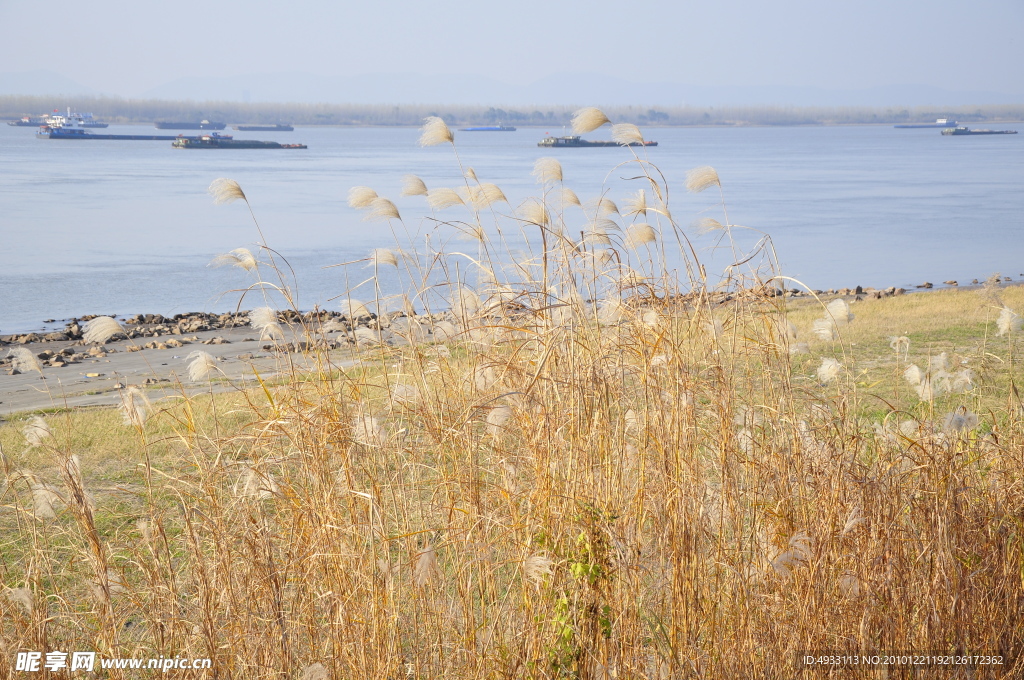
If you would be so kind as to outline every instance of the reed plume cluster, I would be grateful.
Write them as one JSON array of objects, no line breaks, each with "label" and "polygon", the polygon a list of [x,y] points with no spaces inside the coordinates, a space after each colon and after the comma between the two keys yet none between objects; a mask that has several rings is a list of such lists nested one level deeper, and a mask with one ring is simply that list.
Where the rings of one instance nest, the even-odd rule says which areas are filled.
[{"label": "reed plume cluster", "polygon": [[[71,419],[25,428],[25,458],[4,460],[19,558],[3,574],[7,594],[0,634],[5,649],[89,649],[106,656],[209,656],[218,677],[375,678],[789,678],[799,676],[796,652],[873,653],[908,650],[1018,655],[1024,642],[1022,434],[1019,399],[981,410],[979,400],[1008,379],[1005,365],[987,365],[985,376],[966,374],[939,356],[910,372],[911,340],[894,337],[896,399],[879,399],[844,350],[844,334],[856,326],[845,300],[821,305],[804,341],[787,308],[770,238],[762,234],[752,250],[733,241],[728,218],[704,216],[737,257],[714,275],[670,207],[673,190],[722,188],[717,171],[701,166],[677,186],[663,179],[639,148],[620,151],[635,185],[628,194],[581,201],[567,185],[574,179],[553,158],[537,161],[537,196],[510,206],[500,189],[462,168],[452,131],[435,118],[425,125],[421,145],[449,145],[464,185],[447,190],[407,176],[402,209],[370,187],[352,189],[348,205],[390,225],[395,238],[346,268],[369,279],[354,290],[338,291],[345,319],[321,326],[315,317],[288,329],[270,306],[250,313],[251,325],[270,339],[288,331],[307,338],[307,369],[283,357],[280,377],[235,385],[232,393],[185,396],[159,411],[129,390],[119,417],[108,424],[131,452],[130,492],[102,493],[87,455],[68,464],[83,445]],[[211,381],[217,361],[198,350],[189,355],[189,380]],[[417,209],[431,215],[431,239],[412,239],[406,216]],[[583,110],[573,126],[582,132],[613,122],[599,110]],[[385,266],[404,283],[400,294],[384,297],[376,279]],[[462,233],[474,236],[470,253],[430,248]],[[325,337],[346,338],[353,355],[322,350]],[[504,233],[525,233],[526,251],[506,247]],[[640,130],[617,127],[619,141],[642,139]],[[1001,323],[1013,343],[1020,326],[1010,317]],[[249,259],[235,250],[223,263],[240,266]],[[27,469],[51,460],[51,478]],[[563,227],[585,220],[581,234]]]}]

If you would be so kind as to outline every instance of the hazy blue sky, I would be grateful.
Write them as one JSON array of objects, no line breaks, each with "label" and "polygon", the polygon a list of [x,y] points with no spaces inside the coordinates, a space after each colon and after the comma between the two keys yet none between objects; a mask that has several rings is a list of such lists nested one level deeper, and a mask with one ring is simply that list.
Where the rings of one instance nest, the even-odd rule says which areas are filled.
[{"label": "hazy blue sky", "polygon": [[172,0],[166,3],[93,0],[82,5],[49,5],[23,0],[0,0],[0,21],[5,33],[0,45],[0,72],[52,69],[101,92],[131,96],[180,77],[300,71],[337,76],[379,73],[482,74],[519,86],[559,72],[591,72],[637,81],[668,81],[698,85],[772,85],[853,88],[912,83],[961,90],[987,90],[1019,95],[1024,93],[1024,40],[1024,0],[858,0],[849,3],[824,0],[685,0],[554,2],[547,0],[434,0],[427,2],[338,2],[242,0]]}]

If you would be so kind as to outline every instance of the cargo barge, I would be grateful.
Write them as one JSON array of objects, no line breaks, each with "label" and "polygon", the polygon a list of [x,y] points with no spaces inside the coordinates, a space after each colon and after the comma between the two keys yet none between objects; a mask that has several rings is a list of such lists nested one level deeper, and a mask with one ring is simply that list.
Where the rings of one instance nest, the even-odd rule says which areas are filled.
[{"label": "cargo barge", "polygon": [[623,146],[638,147],[650,147],[659,146],[657,141],[634,142],[622,144],[614,141],[596,141],[584,140],[579,136],[563,136],[561,137],[547,137],[536,144],[540,147],[557,148],[603,147],[619,147]]},{"label": "cargo barge", "polygon": [[203,120],[199,122],[155,122],[154,127],[158,129],[195,130],[222,130],[226,128],[226,123],[216,122],[211,122],[207,120]]},{"label": "cargo barge", "polygon": [[496,126],[479,126],[459,128],[459,131],[516,131],[515,126],[506,126],[500,124]]},{"label": "cargo barge", "polygon": [[275,125],[236,125],[232,127],[238,131],[276,131],[287,132],[294,131],[294,126],[283,124],[277,124]]},{"label": "cargo barge", "polygon": [[96,134],[80,128],[53,127],[45,124],[35,133],[38,139],[90,140],[110,140],[163,141],[169,141],[177,139],[182,136],[158,135],[128,135],[106,134]]},{"label": "cargo barge", "polygon": [[184,137],[176,138],[172,143],[172,147],[178,149],[307,149],[305,144],[282,144],[271,141],[247,140],[236,140],[229,136],[219,135],[215,133],[196,137]]},{"label": "cargo barge", "polygon": [[965,127],[956,127],[941,130],[941,135],[952,136],[994,135],[1003,134],[1017,134],[1017,130],[1001,130],[979,129],[972,129]]},{"label": "cargo barge", "polygon": [[933,123],[907,124],[902,124],[894,125],[894,128],[906,129],[925,128],[943,128],[956,127],[959,123],[954,120],[946,118],[939,118]]}]

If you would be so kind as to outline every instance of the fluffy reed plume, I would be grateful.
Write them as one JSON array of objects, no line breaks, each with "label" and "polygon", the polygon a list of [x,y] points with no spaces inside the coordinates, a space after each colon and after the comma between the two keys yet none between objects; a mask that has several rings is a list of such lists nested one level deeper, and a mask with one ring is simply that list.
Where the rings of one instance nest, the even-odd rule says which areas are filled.
[{"label": "fluffy reed plume", "polygon": [[433,339],[436,342],[447,342],[453,339],[458,335],[458,331],[454,324],[445,321],[434,323],[432,331]]},{"label": "fluffy reed plume", "polygon": [[953,375],[951,384],[950,391],[956,393],[966,392],[972,390],[975,385],[977,377],[975,373],[970,369],[962,369]]},{"label": "fluffy reed plume", "polygon": [[627,310],[618,299],[613,298],[601,302],[598,308],[597,319],[601,324],[610,325],[618,324],[626,318]]},{"label": "fluffy reed plume", "polygon": [[512,408],[506,404],[503,404],[492,407],[486,418],[487,433],[493,437],[499,437],[502,431],[512,414]]},{"label": "fluffy reed plume", "polygon": [[365,209],[370,207],[374,200],[378,198],[377,192],[370,187],[362,186],[351,187],[348,193],[348,205],[355,209]]},{"label": "fluffy reed plume", "polygon": [[377,447],[383,445],[387,438],[384,430],[379,420],[368,414],[358,414],[353,417],[351,424],[351,436],[353,441],[364,446],[371,447]]},{"label": "fluffy reed plume", "polygon": [[789,351],[790,355],[806,354],[810,352],[809,344],[806,342],[798,342],[790,345]]},{"label": "fluffy reed plume", "polygon": [[584,232],[583,243],[590,245],[603,245],[608,246],[612,245],[611,239],[606,231],[596,229]]},{"label": "fluffy reed plume", "polygon": [[536,200],[532,199],[526,202],[521,206],[521,210],[524,220],[532,224],[543,226],[548,226],[551,222],[549,213],[543,204]]},{"label": "fluffy reed plume", "polygon": [[200,350],[196,350],[187,355],[186,360],[188,363],[188,373],[190,381],[196,382],[209,379],[211,372],[217,370],[217,362],[215,358],[207,352]]},{"label": "fluffy reed plume", "polygon": [[475,366],[470,373],[470,381],[474,388],[478,391],[484,392],[493,387],[497,380],[497,376],[494,367],[490,366]]},{"label": "fluffy reed plume", "polygon": [[239,200],[247,201],[246,196],[238,183],[234,180],[226,178],[217,178],[208,186],[208,193],[213,197],[215,204],[227,204]]},{"label": "fluffy reed plume", "polygon": [[526,579],[538,585],[543,583],[545,577],[553,574],[553,568],[554,562],[545,553],[534,553],[527,557],[523,563],[523,571]]},{"label": "fluffy reed plume", "polygon": [[713,186],[721,186],[717,172],[712,166],[703,166],[693,169],[687,172],[685,183],[687,189],[694,193],[699,193]]},{"label": "fluffy reed plume", "polygon": [[[613,260],[615,256],[615,252],[610,249],[601,249],[593,252],[584,253],[587,267],[599,267],[605,265]],[[610,238],[608,243],[602,245],[610,245]]]},{"label": "fluffy reed plume", "polygon": [[796,326],[791,321],[783,317],[781,317],[776,320],[775,334],[781,342],[783,340],[791,342],[798,340],[798,331]]},{"label": "fluffy reed plume", "polygon": [[371,316],[371,312],[363,302],[352,298],[341,299],[339,307],[342,314],[349,319],[357,319]]},{"label": "fluffy reed plume", "polygon": [[427,543],[414,559],[414,567],[413,580],[417,586],[423,587],[441,579],[443,574],[440,568],[436,551],[430,543]]},{"label": "fluffy reed plume", "polygon": [[453,289],[451,297],[451,311],[460,319],[464,319],[470,317],[475,316],[481,307],[481,301],[479,296],[472,290],[464,286]]},{"label": "fluffy reed plume", "polygon": [[852,532],[858,527],[867,521],[863,514],[862,507],[858,505],[853,507],[853,508],[848,515],[843,528],[840,533],[840,537],[846,536]]},{"label": "fluffy reed plume", "polygon": [[787,549],[781,552],[771,560],[771,566],[778,575],[788,579],[797,568],[806,564],[812,558],[812,542],[806,532],[795,532],[788,542]]},{"label": "fluffy reed plume", "polygon": [[22,607],[27,614],[31,614],[33,610],[33,599],[31,590],[25,586],[20,588],[10,589],[6,592],[6,597],[9,601]]},{"label": "fluffy reed plume", "polygon": [[473,182],[479,182],[477,175],[475,171],[471,166],[465,170],[464,177]]},{"label": "fluffy reed plume", "polygon": [[384,340],[383,334],[380,331],[361,326],[356,328],[353,334],[355,340],[358,345],[362,346],[383,344]]},{"label": "fluffy reed plume", "polygon": [[654,229],[650,224],[642,223],[636,223],[627,228],[626,233],[625,245],[630,248],[636,248],[640,246],[652,243],[656,241],[657,235]]},{"label": "fluffy reed plume", "polygon": [[582,204],[577,194],[571,189],[567,187],[563,187],[561,190],[561,199],[563,206],[577,206],[581,208]]},{"label": "fluffy reed plume", "polygon": [[611,132],[612,139],[622,145],[635,144],[643,144],[644,140],[639,128],[636,125],[628,123],[621,123],[612,125]]},{"label": "fluffy reed plume", "polygon": [[904,360],[906,360],[909,353],[910,339],[905,336],[893,336],[889,338],[890,342],[890,348],[898,355],[902,352],[904,356]]},{"label": "fluffy reed plume", "polygon": [[948,364],[945,353],[930,359],[928,368],[923,370],[915,364],[907,368],[903,375],[907,383],[914,389],[921,401],[929,401],[945,393],[970,391],[974,386],[975,376],[973,371],[969,369],[963,369],[954,374],[947,372]]},{"label": "fluffy reed plume", "polygon": [[1020,331],[1024,323],[1024,319],[1018,315],[1011,309],[1004,305],[1001,309],[1000,314],[997,320],[998,336],[1007,335],[1016,331]]},{"label": "fluffy reed plume", "polygon": [[371,202],[367,214],[363,217],[364,221],[389,220],[393,219],[397,220],[401,219],[399,211],[393,202],[386,198],[382,197],[378,197]]},{"label": "fluffy reed plume", "polygon": [[587,208],[594,211],[598,217],[614,214],[619,214],[619,209],[615,202],[606,197],[600,197],[588,203]]},{"label": "fluffy reed plume", "polygon": [[707,217],[694,220],[691,226],[701,235],[705,235],[715,231],[725,230],[725,227],[720,222],[713,218]]},{"label": "fluffy reed plume", "polygon": [[389,265],[398,268],[398,261],[397,256],[392,250],[384,248],[378,248],[373,250],[372,250],[370,255],[371,265],[376,266]]},{"label": "fluffy reed plume", "polygon": [[421,130],[421,135],[418,142],[420,146],[425,147],[454,142],[454,136],[452,132],[445,122],[440,117],[432,116],[426,118]]},{"label": "fluffy reed plume", "polygon": [[812,333],[822,340],[829,341],[837,339],[838,335],[836,325],[831,318],[821,318],[814,321],[812,325]]},{"label": "fluffy reed plume", "polygon": [[119,334],[123,334],[124,330],[118,322],[109,316],[101,316],[88,321],[83,327],[83,340],[87,343],[103,344],[113,337]]},{"label": "fluffy reed plume", "polygon": [[427,195],[427,201],[431,208],[437,210],[441,210],[458,205],[465,205],[465,201],[461,195],[454,189],[442,187],[438,187],[430,191]]},{"label": "fluffy reed plume", "polygon": [[497,185],[490,183],[482,183],[478,186],[474,187],[469,187],[468,193],[469,201],[475,209],[482,209],[488,207],[493,204],[499,202],[508,202],[508,200],[503,192]]},{"label": "fluffy reed plume", "polygon": [[843,299],[835,299],[826,306],[827,317],[831,318],[837,326],[843,326],[848,324],[853,321],[854,316],[850,311],[849,304]]},{"label": "fluffy reed plume", "polygon": [[648,209],[645,190],[641,189],[629,196],[624,203],[625,210],[622,214],[623,217],[628,217],[634,215],[646,215]]},{"label": "fluffy reed plume", "polygon": [[140,428],[143,427],[148,417],[151,406],[150,402],[144,392],[137,387],[132,386],[121,392],[121,403],[119,407],[123,415],[124,424]]},{"label": "fluffy reed plume", "polygon": [[939,354],[929,357],[928,368],[929,372],[944,372],[949,370],[949,359],[947,351]]},{"label": "fluffy reed plume", "polygon": [[29,447],[32,448],[42,445],[42,442],[52,436],[52,432],[47,422],[41,416],[34,416],[23,429],[22,433]]},{"label": "fluffy reed plume", "polygon": [[252,310],[248,313],[250,326],[259,331],[261,340],[266,339],[270,339],[276,341],[284,340],[285,336],[284,330],[279,321],[277,312],[273,309],[269,307],[260,307]]},{"label": "fluffy reed plume", "polygon": [[246,464],[243,469],[233,488],[234,496],[242,498],[255,498],[259,500],[269,499],[279,492],[279,485],[271,474],[259,472]]},{"label": "fluffy reed plume", "polygon": [[56,517],[56,511],[64,501],[49,485],[39,482],[34,482],[30,486],[33,502],[33,513],[37,518],[44,519],[52,519]]},{"label": "fluffy reed plume", "polygon": [[827,357],[822,359],[822,363],[817,370],[817,375],[819,383],[823,385],[827,385],[839,376],[843,367],[836,359]]},{"label": "fluffy reed plume", "polygon": [[400,195],[404,197],[407,196],[416,196],[421,195],[426,196],[428,193],[428,189],[423,180],[419,177],[413,174],[409,174],[404,176]]},{"label": "fluffy reed plume", "polygon": [[239,248],[217,256],[207,265],[213,267],[219,267],[228,265],[249,271],[253,271],[257,269],[257,262],[251,251],[245,248]]},{"label": "fluffy reed plume", "polygon": [[574,133],[579,135],[588,133],[600,127],[605,124],[611,123],[611,121],[601,110],[594,107],[586,107],[575,112],[571,121],[571,126]]},{"label": "fluffy reed plume", "polygon": [[555,183],[563,181],[563,173],[561,164],[557,159],[549,157],[542,157],[535,162],[532,174],[536,178],[537,182],[542,184]]},{"label": "fluffy reed plume", "polygon": [[852,599],[860,596],[864,592],[865,586],[858,576],[851,572],[847,571],[840,575],[838,582],[838,586],[841,593],[845,596]]},{"label": "fluffy reed plume", "polygon": [[12,368],[21,373],[26,373],[33,370],[42,373],[42,366],[36,355],[24,347],[16,347],[9,350],[9,355]]},{"label": "fluffy reed plume", "polygon": [[323,663],[317,662],[304,668],[300,675],[300,680],[329,680],[330,674],[328,670]]},{"label": "fluffy reed plume", "polygon": [[942,430],[946,432],[957,432],[973,430],[979,425],[979,419],[978,415],[968,410],[964,407],[960,407],[955,411],[945,415],[942,422]]}]

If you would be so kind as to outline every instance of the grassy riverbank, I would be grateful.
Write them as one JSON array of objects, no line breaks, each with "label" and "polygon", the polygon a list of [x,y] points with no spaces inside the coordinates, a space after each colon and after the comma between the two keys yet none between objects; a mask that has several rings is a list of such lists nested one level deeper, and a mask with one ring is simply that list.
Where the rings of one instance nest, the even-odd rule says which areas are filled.
[{"label": "grassy riverbank", "polygon": [[[0,641],[7,650],[93,649],[106,657],[209,656],[219,677],[376,678],[651,678],[794,677],[799,650],[847,653],[921,650],[1018,655],[1022,642],[1024,547],[1019,342],[1024,289],[999,287],[865,300],[795,300],[775,294],[774,261],[767,239],[714,281],[700,265],[666,204],[658,173],[638,158],[630,164],[642,193],[579,202],[553,159],[537,161],[538,199],[513,210],[499,190],[465,169],[465,187],[424,191],[439,229],[477,235],[466,270],[451,268],[446,286],[423,285],[448,258],[407,248],[371,253],[368,290],[381,267],[397,267],[408,284],[407,306],[452,311],[347,329],[363,347],[360,366],[342,370],[313,350],[314,370],[291,371],[289,354],[280,355],[283,376],[233,392],[170,399],[130,410],[73,411],[0,427],[5,473]],[[532,254],[508,262],[478,226],[490,220],[534,234]],[[405,223],[389,200],[357,187],[350,203],[403,235]],[[273,254],[236,251],[224,260],[265,282],[280,284]],[[583,243],[571,243],[558,227],[567,211],[581,209],[590,223]],[[692,273],[681,281],[658,268],[666,247],[679,248]],[[686,179],[690,191],[718,190],[717,174],[701,167]],[[281,331],[277,315],[256,313],[251,322],[271,339]],[[424,143],[449,143],[443,124],[430,122]],[[192,380],[222,379],[199,355]],[[238,185],[220,184],[219,196],[246,200]],[[729,247],[731,227],[705,222]],[[367,317],[364,305],[347,300],[349,317]],[[382,333],[405,337],[409,344],[381,344]],[[325,331],[314,322],[304,329],[311,340]]]}]

